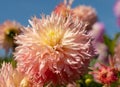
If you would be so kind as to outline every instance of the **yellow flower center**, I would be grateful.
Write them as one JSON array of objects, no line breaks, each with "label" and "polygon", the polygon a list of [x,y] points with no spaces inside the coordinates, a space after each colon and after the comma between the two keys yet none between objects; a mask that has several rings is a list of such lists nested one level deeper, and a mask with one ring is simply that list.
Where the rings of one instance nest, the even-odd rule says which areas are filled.
[{"label": "yellow flower center", "polygon": [[8,28],[10,29],[6,29],[5,34],[6,38],[10,40],[13,39],[16,34],[18,34],[19,31],[15,28]]},{"label": "yellow flower center", "polygon": [[21,87],[29,87],[29,83],[28,78],[25,78],[21,81],[20,86]]},{"label": "yellow flower center", "polygon": [[[52,47],[56,46],[56,45],[61,43],[61,39],[62,39],[64,33],[62,29],[58,28],[57,29],[55,28],[46,28],[46,30],[42,32],[41,36],[42,34],[42,37],[43,43]],[[44,32],[44,33],[43,34],[43,32]]]}]

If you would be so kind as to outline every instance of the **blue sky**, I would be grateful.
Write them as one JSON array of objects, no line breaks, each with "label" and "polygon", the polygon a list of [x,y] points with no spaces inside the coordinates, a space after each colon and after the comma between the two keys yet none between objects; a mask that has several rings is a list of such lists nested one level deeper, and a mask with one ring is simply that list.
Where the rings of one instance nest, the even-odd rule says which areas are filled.
[{"label": "blue sky", "polygon": [[[51,12],[56,6],[58,4],[64,0],[0,0],[0,23],[4,22],[6,20],[15,20],[19,22],[23,25],[27,26],[29,23],[28,24],[28,19],[29,19],[33,16],[41,17],[40,16],[40,14],[45,14],[49,15]],[[115,1],[116,0],[74,0],[72,7],[74,7],[82,4],[91,6],[95,8],[98,16],[99,20],[104,23],[106,28],[106,32],[108,35],[113,37],[115,33],[120,32],[120,30],[116,24],[116,19],[113,12],[113,8]]]}]

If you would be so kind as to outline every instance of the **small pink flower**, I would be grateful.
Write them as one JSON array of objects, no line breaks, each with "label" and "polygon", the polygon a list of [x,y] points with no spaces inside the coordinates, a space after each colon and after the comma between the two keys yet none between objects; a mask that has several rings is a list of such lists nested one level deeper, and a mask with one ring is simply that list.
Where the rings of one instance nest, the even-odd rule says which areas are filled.
[{"label": "small pink flower", "polygon": [[13,68],[11,64],[8,64],[4,63],[3,62],[2,67],[0,70],[0,87],[32,87],[29,85],[29,81],[27,77],[28,76],[26,76],[22,73],[18,72],[17,70]]},{"label": "small pink flower", "polygon": [[70,15],[66,20],[64,17],[56,15],[53,13],[50,15],[52,16],[42,17],[42,19],[35,18],[34,17],[32,21],[30,21],[31,27],[27,27],[26,29],[23,29],[23,34],[17,36],[16,39],[16,43],[20,45],[16,48],[15,56],[15,58],[17,62],[18,70],[30,75],[32,80],[34,83],[39,85],[51,82],[53,84],[66,84],[70,82],[72,82],[80,78],[80,76],[84,74],[87,70],[89,64],[94,54],[94,49],[92,45],[92,39],[89,34],[86,34],[86,26],[87,25],[82,22],[76,20],[73,24],[72,19]]},{"label": "small pink flower", "polygon": [[0,47],[5,49],[6,53],[8,53],[8,52],[12,47],[13,49],[15,45],[14,42],[14,36],[18,35],[20,32],[21,25],[17,23],[14,21],[13,22],[9,21],[5,21],[4,23],[0,25]]},{"label": "small pink flower", "polygon": [[93,75],[95,79],[95,81],[99,82],[100,83],[105,85],[106,84],[110,84],[118,80],[118,70],[115,66],[114,68],[114,64],[112,60],[110,63],[112,65],[108,66],[105,65],[101,64],[100,64],[98,68],[94,69],[96,68],[91,69],[93,70],[91,74],[93,74]]}]

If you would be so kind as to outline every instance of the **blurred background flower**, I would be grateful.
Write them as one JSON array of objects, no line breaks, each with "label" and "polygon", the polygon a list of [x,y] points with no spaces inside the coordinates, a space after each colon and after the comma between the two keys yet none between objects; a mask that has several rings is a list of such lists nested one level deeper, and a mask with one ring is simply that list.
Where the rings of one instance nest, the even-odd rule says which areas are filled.
[{"label": "blurred background flower", "polygon": [[95,9],[89,6],[81,5],[79,6],[78,6],[72,9],[72,12],[71,12],[74,18],[79,18],[77,19],[82,20],[87,23],[88,23],[88,27],[87,25],[88,28],[87,29],[91,30],[93,25],[97,20],[97,15]]},{"label": "blurred background flower", "polygon": [[13,51],[16,45],[14,41],[14,37],[18,35],[19,33],[20,35],[20,29],[22,26],[18,23],[14,21],[5,21],[4,23],[0,25],[0,47],[4,49],[5,49],[7,55],[8,53],[10,50],[11,48]]}]

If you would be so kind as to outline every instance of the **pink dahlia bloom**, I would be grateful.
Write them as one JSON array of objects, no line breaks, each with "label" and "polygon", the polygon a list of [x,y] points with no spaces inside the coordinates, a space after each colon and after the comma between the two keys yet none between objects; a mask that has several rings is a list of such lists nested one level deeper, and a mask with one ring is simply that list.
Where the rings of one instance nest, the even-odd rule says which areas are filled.
[{"label": "pink dahlia bloom", "polygon": [[88,23],[89,26],[88,26],[91,30],[92,25],[97,21],[97,17],[95,9],[91,8],[93,7],[82,5],[78,6],[76,8],[72,9],[72,13],[73,17],[78,18],[81,20],[82,20]]},{"label": "pink dahlia bloom", "polygon": [[6,53],[8,53],[8,52],[12,47],[13,49],[15,45],[14,42],[14,36],[18,35],[20,32],[21,25],[15,22],[16,21],[11,22],[13,21],[5,21],[4,23],[0,25],[0,47],[5,49]]},{"label": "pink dahlia bloom", "polygon": [[8,64],[4,63],[3,62],[2,67],[0,70],[0,87],[32,87],[29,85],[29,81],[27,77],[23,74],[19,72],[15,69],[13,68],[11,64]]},{"label": "pink dahlia bloom", "polygon": [[23,34],[17,36],[16,39],[16,43],[20,45],[16,48],[15,56],[15,58],[17,62],[18,70],[30,75],[32,80],[36,84],[44,84],[50,82],[55,85],[56,84],[66,84],[70,82],[72,82],[80,78],[80,76],[84,74],[87,70],[90,61],[93,56],[94,52],[93,46],[92,46],[91,42],[92,42],[91,38],[88,33],[87,35],[85,30],[86,26],[87,25],[82,22],[80,22],[76,20],[73,24],[72,19],[70,15],[67,19],[67,21],[64,17],[56,15],[53,13],[50,15],[52,16],[42,17],[42,19],[35,18],[34,17],[32,21],[30,21],[31,27],[27,27],[27,28],[22,30]]}]

